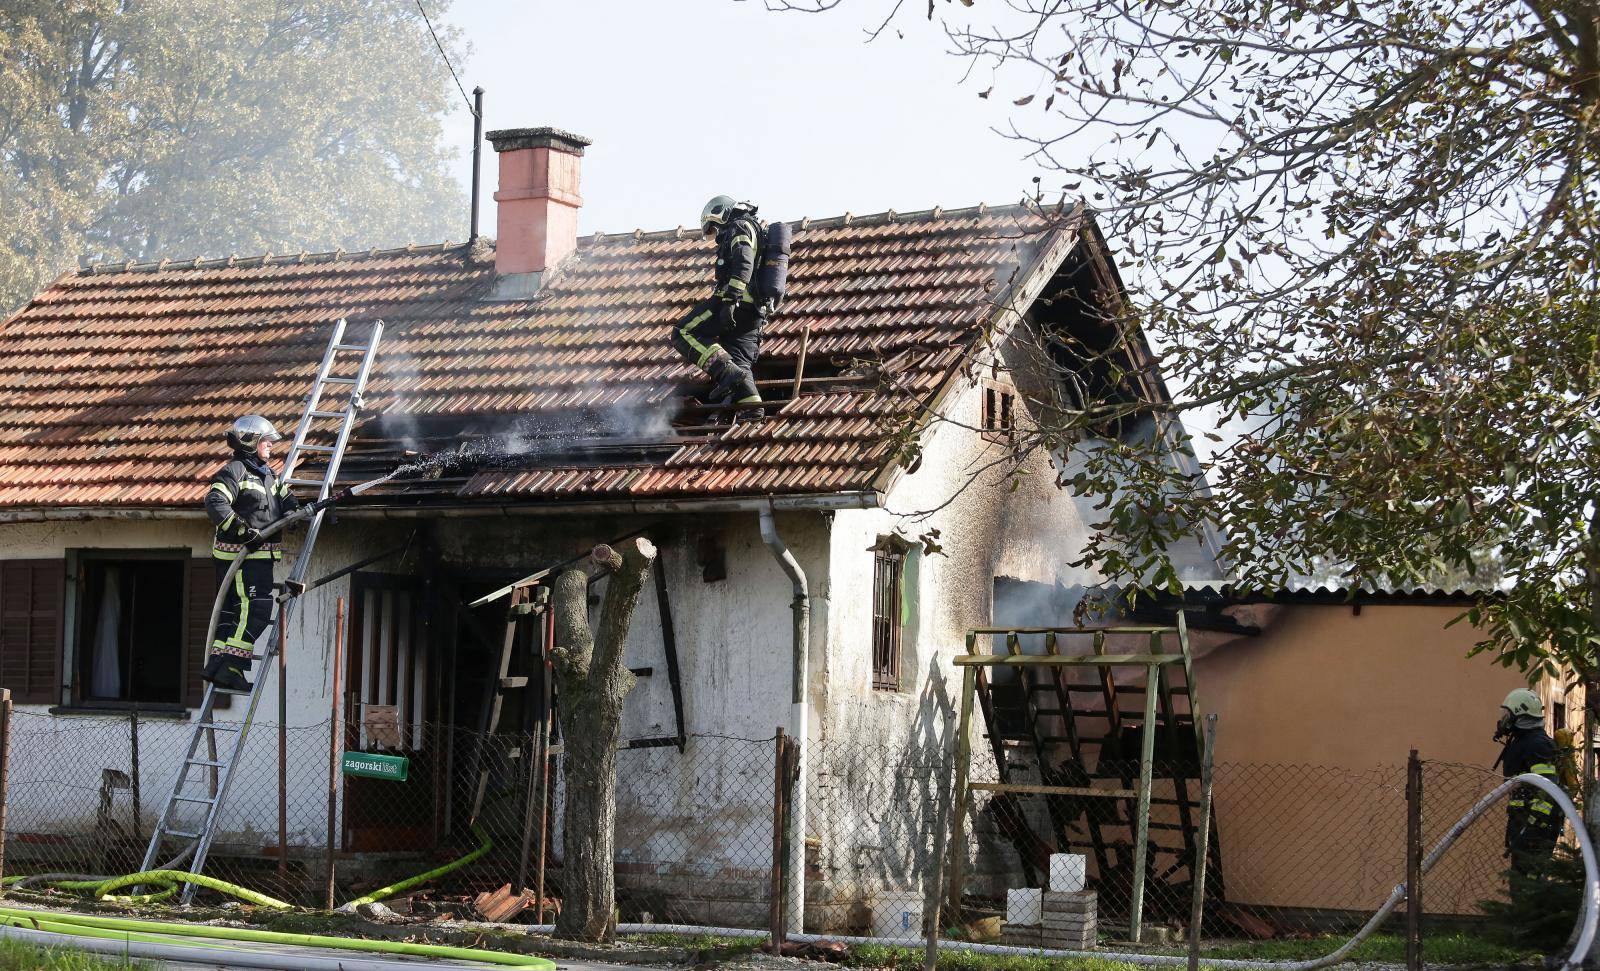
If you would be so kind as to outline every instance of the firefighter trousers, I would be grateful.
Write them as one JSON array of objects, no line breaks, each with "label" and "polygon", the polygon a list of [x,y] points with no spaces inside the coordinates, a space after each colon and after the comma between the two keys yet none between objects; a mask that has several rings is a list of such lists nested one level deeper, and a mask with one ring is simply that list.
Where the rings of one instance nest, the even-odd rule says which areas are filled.
[{"label": "firefighter trousers", "polygon": [[[230,581],[222,602],[216,633],[211,648],[213,653],[241,659],[244,672],[249,670],[256,639],[266,628],[271,619],[275,560],[267,556],[253,556],[246,559]],[[232,561],[219,559],[215,562],[219,590]]]},{"label": "firefighter trousers", "polygon": [[758,359],[765,317],[755,304],[743,300],[734,305],[731,324],[718,314],[720,300],[711,298],[696,305],[671,333],[673,346],[685,361],[703,369],[714,349],[719,346],[726,351],[736,365],[747,372],[751,370]]}]

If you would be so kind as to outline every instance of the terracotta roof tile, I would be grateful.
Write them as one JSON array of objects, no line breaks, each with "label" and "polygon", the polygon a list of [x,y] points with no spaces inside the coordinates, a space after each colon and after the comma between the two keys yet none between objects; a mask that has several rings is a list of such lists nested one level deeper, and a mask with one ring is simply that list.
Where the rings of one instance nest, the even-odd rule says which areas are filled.
[{"label": "terracotta roof tile", "polygon": [[762,423],[727,430],[698,428],[683,399],[702,382],[668,347],[669,328],[708,290],[710,243],[676,232],[587,237],[532,300],[488,302],[493,268],[451,245],[374,252],[102,266],[61,278],[0,327],[0,506],[176,506],[196,503],[220,458],[220,435],[236,414],[259,412],[286,430],[294,425],[332,322],[346,316],[357,332],[375,317],[385,320],[385,337],[366,402],[385,417],[364,430],[350,461],[353,471],[386,455],[380,439],[399,423],[439,423],[446,438],[489,416],[569,416],[622,408],[661,418],[646,443],[584,442],[581,456],[540,453],[409,490],[495,500],[716,496],[853,491],[870,488],[889,452],[884,432],[937,390],[994,304],[994,293],[1032,259],[1055,221],[1023,208],[815,220],[796,226],[789,299],[765,336],[762,360],[792,369],[807,327],[809,377],[824,377],[863,359],[886,372],[827,384],[816,380]]}]

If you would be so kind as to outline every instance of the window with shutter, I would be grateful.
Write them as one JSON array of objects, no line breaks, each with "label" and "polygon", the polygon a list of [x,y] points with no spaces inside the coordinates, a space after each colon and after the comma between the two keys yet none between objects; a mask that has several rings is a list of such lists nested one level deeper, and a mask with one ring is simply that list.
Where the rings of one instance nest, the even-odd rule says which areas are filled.
[{"label": "window with shutter", "polygon": [[61,656],[66,564],[64,559],[0,560],[0,686],[11,689],[15,702],[30,704],[55,704],[61,701]]}]

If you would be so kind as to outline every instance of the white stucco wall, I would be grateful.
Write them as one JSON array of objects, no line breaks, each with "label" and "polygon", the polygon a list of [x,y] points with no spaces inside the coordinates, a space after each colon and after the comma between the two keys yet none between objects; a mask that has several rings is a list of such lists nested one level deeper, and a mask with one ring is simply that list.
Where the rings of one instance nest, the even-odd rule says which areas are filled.
[{"label": "white stucco wall", "polygon": [[[619,773],[619,860],[624,870],[694,874],[706,881],[763,865],[770,852],[773,731],[790,720],[791,584],[761,539],[755,513],[686,517],[619,517],[529,516],[441,520],[435,531],[444,565],[531,572],[650,522],[667,526],[659,566],[665,573],[679,657],[687,747],[625,751]],[[12,764],[11,831],[70,834],[94,831],[103,771],[131,769],[127,713],[49,715],[46,705],[20,706]],[[347,578],[314,591],[298,602],[288,631],[290,756],[289,814],[291,846],[324,846],[332,636],[336,598],[350,595]],[[74,549],[187,549],[193,556],[209,556],[210,532],[203,520],[101,522],[0,525],[0,558],[57,558]],[[244,766],[226,805],[218,842],[250,848],[277,843],[277,682],[275,676],[245,747]],[[623,738],[674,735],[674,716],[654,584],[644,590],[630,631],[627,665],[653,668],[652,676],[640,678],[624,709]],[[167,794],[189,733],[188,722],[144,716],[139,727],[143,822],[147,831]],[[325,528],[308,576],[315,577],[403,541],[414,522],[349,516]],[[824,576],[827,568],[828,530],[822,514],[792,513],[778,515],[779,530],[808,574]],[[714,527],[725,550],[727,577],[711,584],[703,580],[694,544],[700,527]],[[129,793],[118,792],[113,807],[119,819],[132,818]],[[727,890],[731,900],[749,896],[749,876]],[[458,712],[457,722],[466,727],[476,724],[476,712]],[[825,631],[814,627],[813,643],[821,646]],[[219,715],[224,722],[239,717],[236,709]],[[389,560],[374,570],[395,569]]]}]

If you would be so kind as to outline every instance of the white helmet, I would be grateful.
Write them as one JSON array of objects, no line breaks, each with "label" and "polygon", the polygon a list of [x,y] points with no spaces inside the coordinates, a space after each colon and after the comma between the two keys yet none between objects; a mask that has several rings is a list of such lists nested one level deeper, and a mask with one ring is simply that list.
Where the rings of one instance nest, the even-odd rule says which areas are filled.
[{"label": "white helmet", "polygon": [[260,441],[279,441],[281,437],[272,424],[266,419],[258,415],[247,415],[237,419],[227,434],[227,442],[233,449],[254,450]]},{"label": "white helmet", "polygon": [[731,216],[738,204],[732,197],[725,195],[717,195],[708,201],[703,208],[700,217],[700,223],[703,235],[707,237],[714,235],[718,227],[724,225]]},{"label": "white helmet", "polygon": [[1526,688],[1519,688],[1510,692],[1501,706],[1502,712],[1497,727],[1499,735],[1503,736],[1510,733],[1513,729],[1530,729],[1544,726],[1544,703],[1538,694]]}]

